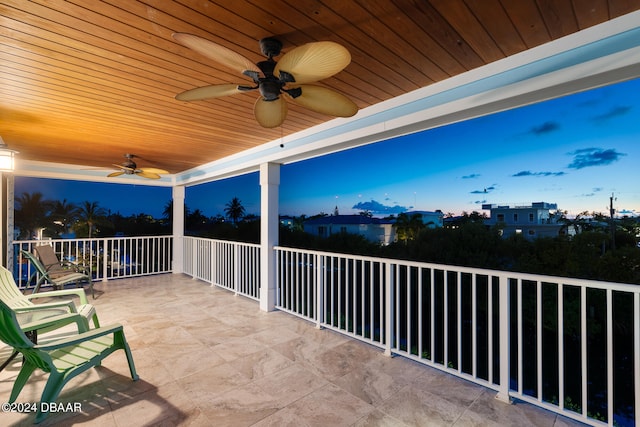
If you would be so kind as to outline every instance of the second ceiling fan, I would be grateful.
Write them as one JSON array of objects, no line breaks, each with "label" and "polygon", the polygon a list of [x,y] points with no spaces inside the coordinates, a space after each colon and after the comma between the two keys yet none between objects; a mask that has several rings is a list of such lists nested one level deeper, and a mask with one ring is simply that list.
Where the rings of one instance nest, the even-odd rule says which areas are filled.
[{"label": "second ceiling fan", "polygon": [[136,157],[140,157],[133,154],[125,154],[124,156],[126,160],[120,164],[112,164],[118,170],[109,174],[106,177],[116,177],[122,175],[135,175],[150,179],[160,179],[162,174],[169,174],[169,172],[163,169],[149,167],[145,168],[139,168],[133,158]]},{"label": "second ceiling fan", "polygon": [[295,48],[287,53],[277,62],[272,58],[280,54],[282,43],[275,38],[265,38],[260,41],[261,52],[268,58],[255,64],[243,56],[223,46],[195,35],[184,33],[174,33],[173,38],[183,45],[253,80],[253,85],[229,84],[211,85],[188,90],[177,95],[175,99],[185,101],[194,101],[221,97],[258,89],[260,94],[254,105],[254,114],[257,121],[262,127],[271,128],[280,126],[287,116],[287,104],[283,96],[302,106],[319,113],[340,117],[351,117],[359,111],[357,105],[344,95],[325,87],[308,84],[330,77],[344,69],[351,62],[351,57],[347,49],[336,43],[328,41],[313,42]]}]

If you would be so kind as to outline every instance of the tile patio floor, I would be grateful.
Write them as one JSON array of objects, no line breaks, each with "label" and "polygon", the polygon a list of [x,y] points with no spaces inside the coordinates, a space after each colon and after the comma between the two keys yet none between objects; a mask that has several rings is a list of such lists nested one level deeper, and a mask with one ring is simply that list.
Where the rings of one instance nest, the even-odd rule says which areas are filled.
[{"label": "tile patio floor", "polygon": [[[327,330],[317,330],[312,324],[282,312],[261,313],[256,302],[182,275],[165,274],[96,284],[96,298],[93,302],[103,325],[118,321],[124,325],[140,379],[137,383],[130,380],[124,352],[119,351],[107,358],[102,366],[82,374],[69,382],[57,402],[80,402],[82,412],[52,414],[40,425],[137,426],[335,426],[577,426],[582,424],[521,402],[508,405],[495,400],[495,392],[400,357],[388,358],[378,349]],[[47,376],[41,372],[36,372],[19,397],[18,402],[38,401]],[[20,365],[19,359],[0,373],[0,401],[6,402]],[[0,425],[33,425],[33,414],[0,413]],[[4,360],[10,350],[0,346],[0,360]]]}]

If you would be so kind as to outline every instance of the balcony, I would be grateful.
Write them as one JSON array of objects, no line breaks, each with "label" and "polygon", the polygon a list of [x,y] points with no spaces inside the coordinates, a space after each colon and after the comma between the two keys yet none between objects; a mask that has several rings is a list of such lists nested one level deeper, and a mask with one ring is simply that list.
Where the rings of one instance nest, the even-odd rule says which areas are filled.
[{"label": "balcony", "polygon": [[[177,424],[201,419],[217,425],[268,424],[321,420],[336,416],[331,425],[368,425],[378,423],[417,425],[426,421],[449,425],[492,421],[503,425],[525,420],[532,425],[547,425],[561,419],[567,424],[638,426],[640,390],[640,288],[631,285],[497,271],[276,247],[272,248],[273,264],[265,263],[260,245],[187,237],[176,240],[163,236],[50,242],[61,256],[92,266],[99,296],[95,301],[102,322],[124,322],[143,381],[133,384],[128,380],[123,357],[111,357],[102,369],[75,383],[62,398],[69,402],[85,402],[80,420],[96,417],[140,417],[143,425],[170,419]],[[259,285],[266,270],[274,275],[275,292],[268,292]],[[8,394],[16,366],[0,375],[0,381]],[[37,400],[41,375],[20,402]],[[20,278],[27,277],[28,266],[18,262],[15,271]],[[14,252],[28,248],[35,242],[14,242]],[[267,313],[265,299],[275,294],[274,310]],[[180,271],[171,270],[180,258]]]},{"label": "balcony", "polygon": [[[106,359],[102,367],[87,372],[70,382],[61,395],[59,402],[81,402],[82,412],[52,414],[42,425],[213,425],[220,426],[303,425],[361,426],[370,425],[473,425],[478,424],[555,426],[581,424],[521,401],[508,405],[495,399],[495,391],[431,368],[404,357],[388,357],[376,347],[328,329],[317,329],[314,324],[281,311],[267,313],[259,310],[255,301],[182,274],[161,274],[96,283],[97,297],[94,301],[103,324],[122,322],[131,346],[141,380],[131,383],[123,352],[118,352]],[[38,401],[46,375],[36,373],[19,398],[19,402]],[[0,374],[0,395],[7,397],[21,362],[17,361]],[[34,415],[6,413],[1,416],[5,425],[31,425]],[[1,348],[0,353],[5,357],[9,349]]]}]

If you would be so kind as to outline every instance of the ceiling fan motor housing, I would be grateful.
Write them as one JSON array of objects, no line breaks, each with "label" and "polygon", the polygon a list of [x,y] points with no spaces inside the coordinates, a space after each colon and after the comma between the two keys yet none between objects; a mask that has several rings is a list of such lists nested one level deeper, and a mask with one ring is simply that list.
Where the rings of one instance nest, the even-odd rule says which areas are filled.
[{"label": "ceiling fan motor housing", "polygon": [[134,174],[135,170],[137,169],[137,165],[132,159],[133,156],[127,155],[125,156],[128,159],[126,160],[122,163],[122,165],[125,169],[124,170],[125,174]]},{"label": "ceiling fan motor housing", "polygon": [[260,48],[264,56],[271,58],[280,54],[282,47],[282,42],[274,38],[268,37],[260,40],[259,42]]}]

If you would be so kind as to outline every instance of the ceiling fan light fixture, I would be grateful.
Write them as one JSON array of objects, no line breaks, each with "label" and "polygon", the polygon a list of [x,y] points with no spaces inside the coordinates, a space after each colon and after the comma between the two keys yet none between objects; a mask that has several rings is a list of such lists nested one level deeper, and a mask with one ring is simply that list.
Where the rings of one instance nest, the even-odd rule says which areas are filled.
[{"label": "ceiling fan light fixture", "polygon": [[259,96],[254,105],[254,114],[257,121],[262,127],[269,128],[274,128],[280,126],[286,118],[287,112],[287,104],[281,97],[277,99],[268,101]]}]

